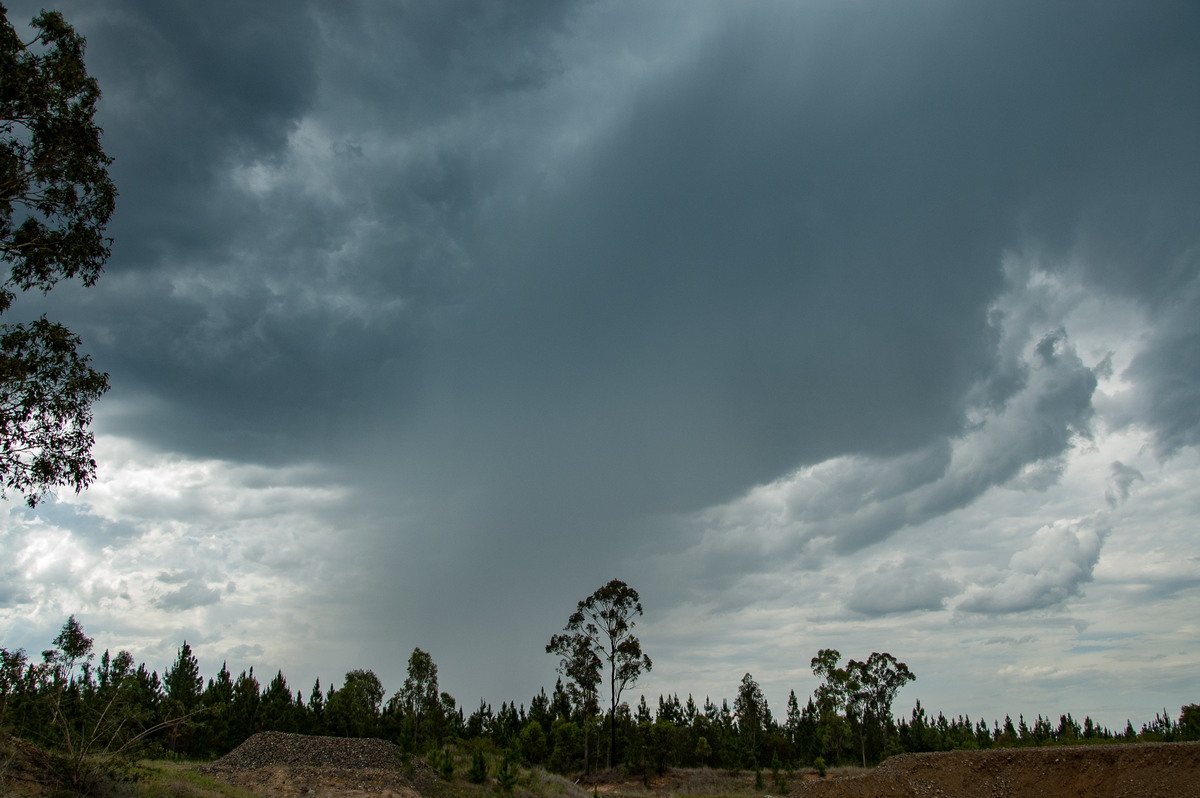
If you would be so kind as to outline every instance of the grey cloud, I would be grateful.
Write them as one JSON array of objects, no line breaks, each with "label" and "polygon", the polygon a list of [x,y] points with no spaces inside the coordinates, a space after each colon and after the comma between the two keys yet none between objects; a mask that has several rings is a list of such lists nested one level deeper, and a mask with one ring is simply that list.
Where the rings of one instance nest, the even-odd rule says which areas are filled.
[{"label": "grey cloud", "polygon": [[[220,599],[220,590],[208,587],[204,580],[197,578],[192,578],[179,588],[164,594],[154,601],[155,606],[166,611],[192,609],[217,603]],[[161,575],[158,580],[163,581]]]},{"label": "grey cloud", "polygon": [[1137,385],[1138,420],[1151,424],[1156,433],[1157,448],[1161,456],[1171,456],[1184,447],[1200,445],[1200,319],[1195,311],[1200,301],[1200,256],[1199,247],[1176,263],[1177,270],[1190,277],[1192,282],[1180,287],[1180,294],[1157,305],[1154,310],[1160,317],[1148,346],[1136,357],[1123,376]]},{"label": "grey cloud", "polygon": [[1200,558],[1193,557],[1187,559],[1195,575],[1185,575],[1171,574],[1167,575],[1147,574],[1141,576],[1136,583],[1128,587],[1130,595],[1138,601],[1153,602],[1160,601],[1174,597],[1183,592],[1195,589],[1200,586]]},{"label": "grey cloud", "polygon": [[1137,469],[1126,465],[1120,461],[1114,461],[1110,466],[1109,486],[1106,491],[1106,499],[1110,507],[1115,508],[1126,501],[1130,496],[1133,485],[1137,482],[1144,482],[1144,475]]},{"label": "grey cloud", "polygon": [[286,0],[245,7],[223,1],[200,7],[184,4],[121,0],[103,5],[66,2],[60,9],[89,38],[88,64],[100,81],[104,96],[100,113],[107,151],[117,159],[112,171],[121,195],[110,231],[116,242],[108,273],[154,268],[165,262],[175,266],[229,256],[250,206],[225,191],[220,176],[231,164],[275,153],[311,100],[315,86],[312,54],[316,48],[316,29],[306,9]]},{"label": "grey cloud", "polygon": [[956,605],[956,609],[966,612],[989,614],[1001,614],[1043,609],[1059,605],[1079,594],[1082,586],[1091,580],[1107,530],[1086,522],[1074,522],[1045,527],[1036,532],[1027,548],[1013,555],[1006,569],[995,584],[967,589],[965,598]]},{"label": "grey cloud", "polygon": [[910,470],[908,458],[884,461],[865,471],[869,474],[877,471],[899,473],[904,480],[913,480],[904,492],[876,497],[871,492],[854,489],[860,479],[851,475],[845,484],[814,486],[816,494],[832,493],[853,504],[840,516],[808,518],[807,503],[797,505],[792,521],[800,525],[805,538],[830,537],[840,553],[846,554],[883,539],[906,525],[920,523],[964,506],[995,485],[1014,483],[1014,487],[1041,488],[1056,482],[1061,470],[1060,458],[1071,447],[1074,436],[1088,435],[1092,413],[1091,398],[1097,384],[1094,374],[1084,366],[1061,332],[1042,338],[1035,350],[1035,362],[1024,365],[1021,391],[1010,398],[1004,406],[957,440],[954,456],[941,469],[924,472],[925,480],[918,482],[923,472]]},{"label": "grey cloud", "polygon": [[[970,385],[997,362],[985,308],[1000,287],[998,265],[1005,245],[1016,240],[1033,178],[1062,151],[1078,146],[1046,131],[1103,123],[1099,105],[1058,120],[1057,92],[1075,97],[1058,74],[1050,86],[1033,77],[1051,55],[1035,51],[1007,91],[1047,123],[1018,128],[1013,111],[985,98],[1012,75],[998,71],[947,94],[936,80],[889,84],[895,73],[872,64],[852,73],[880,83],[872,98],[899,90],[907,101],[938,112],[913,119],[888,116],[900,103],[873,106],[842,86],[812,83],[817,64],[837,81],[841,56],[816,44],[796,65],[785,61],[783,34],[763,32],[747,22],[735,37],[714,36],[702,59],[643,89],[624,124],[599,145],[571,190],[551,195],[520,221],[534,245],[528,256],[503,260],[510,285],[497,284],[455,346],[437,360],[451,369],[430,376],[446,383],[416,445],[436,453],[423,466],[447,469],[447,480],[494,486],[488,499],[529,505],[527,490],[590,506],[593,488],[629,498],[628,508],[682,509],[726,496],[795,466],[850,452],[890,456],[959,430]],[[951,484],[928,512],[960,505],[995,481],[1013,478],[1031,460],[1042,462],[1041,483],[1054,479],[1053,459],[1085,425],[1090,372],[1054,362],[1067,382],[1055,388],[1062,427],[1048,420],[1016,438],[1030,450],[1010,453]],[[976,136],[955,138],[942,127],[957,112],[972,118]],[[908,55],[911,68],[957,76],[955,68]],[[992,43],[999,51],[1025,35],[1006,27]],[[992,392],[1000,405],[1021,386],[1013,380]],[[1098,36],[1093,26],[1053,35]],[[845,137],[845,119],[860,119],[851,141]],[[871,521],[861,539],[877,537]]]},{"label": "grey cloud", "polygon": [[1001,636],[996,636],[988,638],[981,642],[985,645],[1019,645],[1031,642],[1035,640],[1034,635],[1022,635],[1021,637]]},{"label": "grey cloud", "polygon": [[240,645],[230,648],[227,654],[228,659],[235,661],[248,662],[253,662],[259,660],[264,653],[264,649],[261,645],[255,644],[253,645]]},{"label": "grey cloud", "polygon": [[[551,495],[578,488],[556,485],[558,474],[579,473],[579,485],[604,485],[640,506],[695,507],[801,464],[848,452],[896,454],[952,432],[962,422],[963,394],[993,358],[984,311],[1000,282],[996,266],[1039,179],[1064,151],[1080,171],[1097,153],[1078,143],[1093,140],[1112,106],[1086,101],[1064,113],[1061,97],[1080,97],[1090,75],[1036,45],[1059,38],[1082,54],[1126,13],[1109,9],[1083,27],[1041,9],[1000,16],[978,54],[926,47],[979,25],[970,14],[923,11],[900,26],[915,38],[891,59],[867,60],[840,41],[815,37],[798,49],[793,32],[828,12],[789,10],[786,25],[759,6],[731,32],[715,33],[693,59],[631,88],[629,117],[586,154],[562,191],[534,190],[519,210],[488,216],[481,210],[531,187],[494,183],[528,158],[516,138],[534,125],[512,120],[525,95],[561,80],[573,53],[558,12],[534,4],[500,12],[420,5],[389,12],[365,6],[291,21],[267,39],[268,51],[288,48],[288,58],[265,78],[287,86],[252,123],[265,125],[239,162],[276,165],[295,121],[345,115],[346,153],[369,151],[368,139],[388,135],[425,147],[413,132],[436,131],[435,143],[410,166],[347,158],[331,163],[330,183],[357,189],[344,209],[327,196],[280,195],[263,206],[222,183],[197,214],[225,213],[220,235],[196,231],[209,246],[210,291],[161,278],[148,295],[130,286],[129,304],[104,319],[126,386],[167,398],[164,406],[121,423],[180,447],[250,459],[289,456],[345,438],[371,395],[387,397],[386,448],[426,448],[425,463],[486,481],[513,452],[525,449],[549,471],[520,481]],[[353,283],[352,295],[412,307],[425,279],[457,310],[432,325],[401,310],[365,323],[300,303],[296,283],[328,296]],[[185,36],[175,58],[181,94],[196,80],[214,98],[238,76],[232,65],[204,71],[205,59],[237,63],[238,39],[205,51],[201,37],[146,11],[158,37]],[[235,92],[217,120],[192,135],[218,147],[221,121],[254,104]],[[858,45],[894,41],[894,24],[881,20],[854,33]],[[470,454],[446,445],[448,424],[471,439]],[[364,249],[350,262],[330,261],[352,238]],[[1012,65],[1013,72],[984,68],[991,57]],[[1075,170],[1048,170],[1068,184]],[[369,44],[393,33],[386,49]],[[1133,90],[1118,84],[1116,103]],[[404,64],[381,58],[394,49]]]},{"label": "grey cloud", "polygon": [[454,0],[450,2],[385,5],[363,2],[343,4],[334,11],[319,8],[316,13],[326,45],[320,55],[323,76],[331,87],[354,85],[359,90],[328,98],[340,111],[386,119],[400,130],[422,127],[460,113],[464,104],[537,88],[561,72],[563,62],[553,49],[555,35],[574,11],[563,4],[541,0],[525,0],[494,6]]},{"label": "grey cloud", "polygon": [[[507,4],[500,10],[465,4],[414,5],[386,10],[369,4],[339,6],[337,13],[240,10],[232,30],[211,31],[180,9],[129,2],[102,15],[78,9],[79,25],[92,33],[92,65],[106,90],[106,125],[123,198],[111,231],[118,242],[108,276],[94,291],[106,301],[73,308],[87,319],[80,327],[116,380],[109,429],[201,455],[271,463],[343,442],[353,419],[382,398],[397,412],[419,381],[430,313],[457,302],[463,273],[471,261],[460,228],[489,191],[498,154],[482,155],[470,117],[483,97],[526,91],[555,70],[550,38],[564,10],[556,4]],[[234,178],[245,168],[277,176],[283,184],[257,197]],[[302,121],[334,136],[306,150]],[[308,168],[322,171],[319,184],[293,184]],[[140,36],[112,38],[115,28],[137,30]]]},{"label": "grey cloud", "polygon": [[[29,589],[23,575],[12,565],[0,566],[0,608],[12,608],[33,601],[33,595]],[[10,560],[12,554],[5,551],[4,539],[0,537],[0,554],[4,554],[4,560]]]},{"label": "grey cloud", "polygon": [[87,512],[76,505],[62,501],[56,497],[51,497],[39,505],[35,511],[20,507],[16,511],[21,517],[31,521],[36,518],[50,525],[72,530],[85,540],[90,549],[98,550],[107,545],[117,545],[135,538],[141,534],[141,530],[127,519],[115,520],[100,518]]},{"label": "grey cloud", "polygon": [[939,566],[935,563],[907,559],[901,562],[884,563],[869,574],[864,574],[857,579],[846,603],[848,609],[870,616],[877,616],[914,611],[943,609],[946,599],[958,594],[963,589],[956,581],[937,573]]},{"label": "grey cloud", "polygon": [[[698,564],[708,585],[725,584],[782,558],[796,567],[811,568],[829,554],[845,556],[885,540],[907,526],[916,526],[965,507],[996,486],[1023,491],[1044,491],[1059,481],[1066,458],[1078,441],[1090,438],[1096,376],[1083,364],[1064,330],[1056,329],[1044,334],[1025,325],[1029,318],[1040,315],[1029,307],[1049,300],[1030,295],[1024,283],[1013,284],[1001,303],[1011,312],[992,315],[1000,355],[1018,387],[1001,402],[987,384],[968,395],[981,406],[971,407],[972,422],[957,436],[941,438],[920,449],[893,458],[841,457],[794,473],[712,512],[698,514],[695,520],[709,528],[707,539],[692,551],[708,565]],[[887,594],[873,591],[870,577],[856,585],[855,609],[871,614],[886,610]],[[901,597],[899,608],[936,607],[936,593],[950,585],[934,580],[920,593],[913,579],[913,594]]]}]

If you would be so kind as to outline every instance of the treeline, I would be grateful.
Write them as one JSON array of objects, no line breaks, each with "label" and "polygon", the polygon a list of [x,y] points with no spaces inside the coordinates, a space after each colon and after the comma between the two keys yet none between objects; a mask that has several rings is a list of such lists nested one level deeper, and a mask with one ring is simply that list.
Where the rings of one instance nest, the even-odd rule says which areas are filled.
[{"label": "treeline", "polygon": [[0,729],[79,760],[97,753],[132,753],[208,759],[227,753],[257,731],[386,738],[413,755],[439,752],[449,745],[484,743],[528,764],[566,773],[578,772],[597,762],[611,762],[643,774],[678,767],[788,771],[802,766],[873,763],[896,753],[1014,746],[1200,739],[1200,705],[1184,706],[1177,721],[1164,712],[1136,732],[1131,723],[1116,733],[1085,717],[1081,724],[1066,714],[1055,723],[1047,718],[992,721],[929,716],[919,702],[907,718],[893,719],[889,705],[897,687],[912,678],[906,667],[884,653],[842,666],[838,651],[822,650],[811,662],[821,684],[803,704],[791,691],[784,716],[776,718],[751,674],[744,675],[733,703],[661,695],[652,706],[643,695],[634,707],[622,702],[612,714],[600,713],[559,681],[549,695],[543,689],[526,704],[503,702],[497,710],[483,701],[469,713],[438,685],[437,666],[426,652],[414,649],[403,686],[389,698],[372,670],[350,670],[340,686],[323,689],[319,680],[306,692],[293,689],[280,671],[263,684],[251,669],[233,676],[225,666],[205,681],[186,641],[162,678],[126,651],[94,657],[91,642],[73,616],[38,663],[29,660],[24,651],[0,651]]}]

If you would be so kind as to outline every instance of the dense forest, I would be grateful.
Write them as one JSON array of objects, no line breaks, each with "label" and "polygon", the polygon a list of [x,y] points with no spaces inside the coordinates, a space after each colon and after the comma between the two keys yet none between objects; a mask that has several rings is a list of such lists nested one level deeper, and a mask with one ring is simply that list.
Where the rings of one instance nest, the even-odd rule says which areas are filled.
[{"label": "dense forest", "polygon": [[532,697],[527,703],[503,702],[498,709],[484,702],[468,711],[439,687],[436,664],[426,651],[413,650],[403,686],[389,698],[372,670],[351,670],[339,685],[323,688],[319,680],[307,691],[293,689],[281,671],[262,681],[251,669],[235,676],[225,667],[206,680],[188,643],[181,644],[174,662],[161,677],[125,651],[95,655],[92,641],[73,616],[38,662],[23,652],[0,649],[0,730],[76,758],[112,753],[209,759],[224,754],[255,733],[270,730],[319,735],[385,738],[412,755],[437,754],[454,743],[503,752],[529,765],[569,774],[609,763],[644,773],[675,767],[710,767],[737,770],[790,770],[801,766],[872,763],[897,753],[1010,746],[1200,740],[1200,705],[1185,705],[1176,721],[1164,711],[1139,729],[1108,730],[1086,717],[987,720],[929,714],[919,702],[906,717],[893,717],[889,705],[895,691],[860,678],[869,672],[913,677],[904,665],[884,653],[842,666],[839,653],[826,648],[813,658],[813,671],[823,682],[805,701],[790,693],[783,716],[774,715],[752,675],[744,674],[732,703],[672,694],[620,704],[606,715],[570,679]]}]

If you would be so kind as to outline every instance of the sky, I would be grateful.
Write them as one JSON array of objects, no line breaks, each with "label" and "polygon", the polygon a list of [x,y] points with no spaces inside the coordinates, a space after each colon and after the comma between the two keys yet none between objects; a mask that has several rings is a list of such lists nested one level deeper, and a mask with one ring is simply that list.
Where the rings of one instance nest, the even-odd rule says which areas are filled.
[{"label": "sky", "polygon": [[[193,2],[65,0],[58,6],[88,42],[88,65],[104,92],[98,116],[119,193],[111,260],[98,284],[20,297],[6,321],[48,313],[76,331],[113,388],[95,407],[97,481],[78,496],[66,488],[31,510],[13,496],[0,509],[0,646],[41,652],[73,613],[100,649],[126,650],[162,673],[186,639],[207,676],[254,667],[264,683],[280,668],[294,691],[338,684],[349,669],[371,668],[392,695],[416,646],[432,654],[443,688],[465,707],[528,700],[558,677],[545,645],[584,597],[613,578],[635,587],[646,610],[635,630],[654,666],[627,695],[733,698],[745,672],[758,680],[776,716],[817,687],[808,663],[824,647],[856,660],[886,650],[917,674],[893,707],[991,719],[1069,713],[1119,729],[1200,699],[1200,13],[1188,2],[709,2]],[[27,23],[42,1],[7,0],[10,20]]]}]

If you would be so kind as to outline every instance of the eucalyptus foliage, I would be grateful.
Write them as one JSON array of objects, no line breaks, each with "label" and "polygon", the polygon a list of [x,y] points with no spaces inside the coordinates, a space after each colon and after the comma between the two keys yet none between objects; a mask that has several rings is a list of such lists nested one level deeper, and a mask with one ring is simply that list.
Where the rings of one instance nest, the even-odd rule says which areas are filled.
[{"label": "eucalyptus foliage", "polygon": [[[47,292],[62,280],[79,279],[86,287],[95,284],[110,254],[111,241],[103,234],[113,211],[117,192],[107,172],[112,160],[101,147],[101,131],[94,118],[101,89],[84,64],[85,41],[58,12],[44,11],[32,20],[33,38],[23,42],[0,4],[0,259],[10,272],[0,281],[0,316],[11,310],[18,293],[35,289]],[[92,456],[92,403],[108,390],[108,376],[91,368],[89,357],[80,351],[81,340],[63,325],[42,317],[29,323],[0,323],[0,495],[15,490],[33,507],[49,489],[59,485],[81,490],[94,480],[96,464]]]},{"label": "eucalyptus foliage", "polygon": [[[545,651],[561,656],[559,670],[572,681],[580,695],[584,706],[589,707],[595,701],[604,661],[608,665],[610,696],[609,724],[610,730],[609,767],[616,747],[616,711],[625,688],[635,683],[643,671],[651,671],[652,663],[650,657],[642,653],[640,642],[632,633],[636,617],[644,614],[638,592],[622,581],[614,579],[578,603],[576,611],[570,616],[563,633],[553,635]],[[585,736],[585,761],[587,756]]]}]

